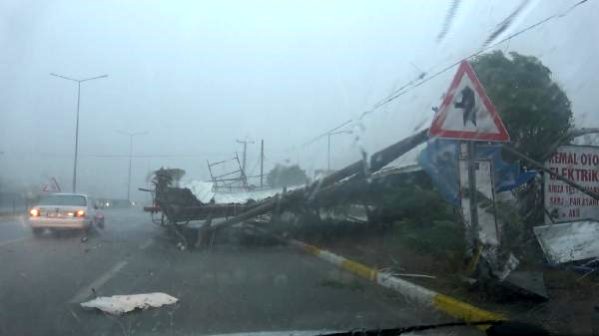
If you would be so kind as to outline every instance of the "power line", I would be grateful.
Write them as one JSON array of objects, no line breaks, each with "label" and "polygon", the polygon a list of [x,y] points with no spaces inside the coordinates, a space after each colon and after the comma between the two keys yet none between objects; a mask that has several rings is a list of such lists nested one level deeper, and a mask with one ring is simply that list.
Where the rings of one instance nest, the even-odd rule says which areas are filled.
[{"label": "power line", "polygon": [[[211,153],[209,154],[140,154],[130,156],[135,158],[203,158],[209,156],[222,155],[222,153]],[[79,154],[80,157],[97,158],[128,158],[130,155],[124,154]],[[20,154],[8,155],[13,156],[39,156],[46,157],[65,158],[69,158],[73,155],[64,154],[44,153],[35,153],[27,154],[20,153]]]},{"label": "power line", "polygon": [[[132,155],[133,158],[184,158],[189,157],[187,158],[204,157],[212,155],[210,154],[151,154],[147,155],[141,154],[143,155]],[[86,157],[103,158],[114,158],[129,157],[128,155],[108,154],[92,154],[88,155],[81,155]]]},{"label": "power line", "polygon": [[[573,9],[590,0],[582,0],[569,7],[566,11],[554,14],[551,15],[541,20],[494,43],[484,47],[473,53],[451,64],[427,77],[428,76],[422,77],[422,75],[408,82],[401,87],[390,94],[385,98],[374,104],[372,108],[363,112],[358,119],[360,119],[375,112],[375,111],[393,101],[435,78],[454,68],[464,60],[468,60],[477,56],[491,49],[524,33],[540,26],[551,20],[564,17],[570,13]],[[321,134],[302,144],[302,147],[305,147],[324,137],[328,134],[345,126],[346,126],[354,121],[353,119],[349,119],[337,126]]]},{"label": "power line", "polygon": [[566,12],[559,14],[554,14],[531,25],[504,38],[495,43],[488,45],[469,55],[464,58],[459,60],[440,70],[410,87],[403,90],[401,88],[396,91],[396,93],[391,95],[387,98],[375,104],[373,108],[363,113],[363,116],[373,113],[377,109],[404,95],[412,90],[433,79],[459,65],[464,60],[468,60],[477,56],[499,45],[539,26],[553,19],[563,17],[576,7],[588,1],[589,0],[582,0],[570,7]]},{"label": "power line", "polygon": [[328,135],[328,134],[338,130],[344,127],[353,122],[353,119],[350,119],[331,129],[308,141],[303,144],[302,143],[302,147],[305,147]]},{"label": "power line", "polygon": [[[557,17],[557,13],[534,24],[529,26],[522,30],[512,34],[501,40],[495,43],[482,48],[475,52],[459,60],[440,70],[403,91],[400,91],[383,100],[378,103],[370,110],[363,113],[363,116],[373,113],[377,109],[402,96],[414,89],[422,85],[457,66],[464,60],[468,60],[477,56],[513,38],[537,27],[548,21]],[[582,0],[587,1],[589,0]]]}]

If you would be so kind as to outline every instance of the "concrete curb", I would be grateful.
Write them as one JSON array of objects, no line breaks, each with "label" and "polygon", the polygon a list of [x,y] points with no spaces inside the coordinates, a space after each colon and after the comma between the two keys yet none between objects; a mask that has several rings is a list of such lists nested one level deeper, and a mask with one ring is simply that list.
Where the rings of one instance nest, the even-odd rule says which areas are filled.
[{"label": "concrete curb", "polygon": [[[479,308],[449,296],[441,294],[387,273],[379,271],[357,262],[350,260],[314,246],[295,240],[285,240],[293,246],[352,273],[356,275],[398,292],[405,296],[405,297],[422,305],[432,307],[450,316],[469,322],[496,320],[507,320],[506,316]],[[483,330],[489,328],[481,326]]]}]

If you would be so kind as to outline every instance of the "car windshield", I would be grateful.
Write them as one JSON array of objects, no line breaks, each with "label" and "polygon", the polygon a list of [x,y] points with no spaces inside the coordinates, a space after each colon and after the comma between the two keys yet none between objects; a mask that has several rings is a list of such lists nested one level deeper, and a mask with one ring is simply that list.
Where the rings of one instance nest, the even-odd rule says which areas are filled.
[{"label": "car windshield", "polygon": [[76,195],[50,195],[42,197],[39,201],[37,205],[53,205],[74,206],[86,206],[86,200],[84,196]]},{"label": "car windshield", "polygon": [[284,334],[371,330],[441,323],[484,324],[447,327],[430,333],[458,335],[485,332],[501,321],[519,321],[558,334],[599,335],[599,56],[599,0],[374,0],[203,0],[54,0],[1,0],[0,11],[0,335],[210,335],[278,332]]}]

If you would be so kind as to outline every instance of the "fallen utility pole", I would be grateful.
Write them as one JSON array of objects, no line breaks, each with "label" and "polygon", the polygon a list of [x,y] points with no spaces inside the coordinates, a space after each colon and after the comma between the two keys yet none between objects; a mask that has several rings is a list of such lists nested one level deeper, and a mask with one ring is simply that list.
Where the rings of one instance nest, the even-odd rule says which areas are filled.
[{"label": "fallen utility pole", "polygon": [[274,210],[278,207],[284,206],[288,202],[294,200],[302,200],[308,194],[312,197],[319,193],[322,188],[329,186],[345,178],[355,175],[358,177],[365,177],[366,175],[377,171],[397,158],[423,143],[428,139],[428,128],[421,131],[398,142],[372,155],[368,163],[362,160],[358,161],[319,180],[304,188],[294,190],[290,192],[279,195],[275,199],[270,199],[232,218],[219,223],[212,223],[212,229],[219,229],[239,223]]},{"label": "fallen utility pole", "polygon": [[558,148],[560,146],[573,139],[584,135],[593,134],[599,134],[599,128],[582,128],[578,129],[574,129],[570,131],[560,138],[550,146],[548,150],[543,157],[544,160],[550,157]]},{"label": "fallen utility pole", "polygon": [[549,174],[559,180],[564,182],[569,185],[575,188],[596,200],[599,200],[599,194],[586,189],[582,186],[548,169],[542,164],[511,147],[503,144],[502,148],[519,158],[526,161],[534,167],[543,171]]}]

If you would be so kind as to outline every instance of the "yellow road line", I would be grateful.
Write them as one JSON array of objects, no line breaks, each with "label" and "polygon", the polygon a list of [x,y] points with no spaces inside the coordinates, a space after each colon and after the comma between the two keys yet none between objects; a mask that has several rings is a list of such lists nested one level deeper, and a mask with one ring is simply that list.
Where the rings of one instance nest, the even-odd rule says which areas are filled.
[{"label": "yellow road line", "polygon": [[[299,241],[295,241],[296,246],[300,246],[305,251],[327,261],[337,265],[341,268],[361,277],[377,283],[386,287],[391,288],[409,297],[415,297],[421,300],[423,303],[431,305],[438,310],[458,319],[468,322],[472,322],[494,320],[507,320],[506,316],[479,308],[446,295],[437,293],[419,285],[394,277],[390,274],[384,273],[380,273],[376,270],[358,262],[352,261],[316,247]],[[391,287],[385,281],[381,282],[381,276],[386,280],[397,279],[395,282],[400,285]],[[478,328],[485,331],[489,326],[479,326]],[[342,259],[340,263],[334,260],[335,258]]]},{"label": "yellow road line", "polygon": [[[433,306],[439,310],[453,317],[469,322],[496,320],[508,320],[505,316],[478,308],[469,304],[443,294],[437,294],[433,299]],[[480,329],[486,330],[489,326],[479,326]]]},{"label": "yellow road line", "polygon": [[318,255],[319,254],[321,250],[318,248],[312,245],[307,244],[303,244],[303,247],[305,251],[309,253],[314,255]]},{"label": "yellow road line", "polygon": [[[360,263],[350,260],[314,246],[300,241],[291,239],[291,244],[323,260],[333,264],[356,275],[374,282],[382,286],[399,292],[407,297],[423,304],[432,306],[436,309],[448,315],[467,322],[509,320],[505,315],[488,311],[474,306],[454,298],[434,291],[403,279],[396,277],[389,273],[384,273]],[[485,331],[490,327],[481,325],[478,329]]]}]

